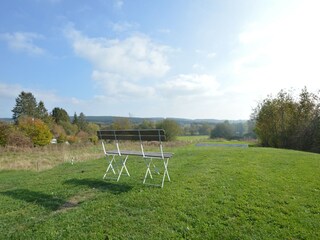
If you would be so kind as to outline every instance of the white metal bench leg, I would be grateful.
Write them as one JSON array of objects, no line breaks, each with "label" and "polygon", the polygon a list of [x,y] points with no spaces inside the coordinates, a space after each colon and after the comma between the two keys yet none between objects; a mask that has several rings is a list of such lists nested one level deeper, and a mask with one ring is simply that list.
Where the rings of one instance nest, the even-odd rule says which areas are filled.
[{"label": "white metal bench leg", "polygon": [[[110,161],[109,159],[109,164],[107,169],[103,177],[103,179],[105,179],[107,174],[109,172],[110,168],[115,176],[116,173],[112,164],[113,164],[114,161],[115,163],[115,156],[113,155],[111,159]],[[106,156],[106,157],[108,161],[108,156]]]},{"label": "white metal bench leg", "polygon": [[146,164],[147,166],[147,168],[144,179],[143,184],[145,184],[146,179],[149,174],[151,179],[153,178],[150,170],[150,166],[152,162],[152,158],[146,158],[145,157],[145,161],[147,162],[147,159],[149,159],[151,160],[147,163]]},{"label": "white metal bench leg", "polygon": [[124,160],[122,162],[122,166],[117,179],[118,182],[122,174],[123,170],[124,168],[126,172],[129,177],[130,175],[126,166],[126,162],[128,158],[128,156],[126,156]]},{"label": "white metal bench leg", "polygon": [[165,159],[164,160],[164,172],[162,182],[161,188],[162,187],[163,189],[165,177],[167,176],[168,180],[171,181],[168,171],[168,166],[169,158]]},{"label": "white metal bench leg", "polygon": [[[163,159],[164,169],[162,180],[161,184],[152,184],[150,185],[154,185],[161,186],[163,189],[165,178],[167,177],[170,182],[171,180],[168,172],[168,168],[169,158],[165,158],[167,159]],[[151,165],[153,160],[152,158],[145,158],[146,163],[147,167],[147,168],[143,182],[144,185],[148,176],[149,175],[151,179],[153,179],[152,174],[150,168]],[[149,159],[149,162],[147,162],[148,160],[146,159]]]}]

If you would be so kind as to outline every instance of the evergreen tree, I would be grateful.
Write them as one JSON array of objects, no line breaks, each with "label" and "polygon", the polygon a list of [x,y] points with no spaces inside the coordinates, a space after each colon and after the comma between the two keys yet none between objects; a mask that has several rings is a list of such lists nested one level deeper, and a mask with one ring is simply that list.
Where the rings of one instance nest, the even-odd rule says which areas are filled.
[{"label": "evergreen tree", "polygon": [[78,124],[79,130],[81,130],[86,131],[86,130],[88,123],[86,120],[86,118],[84,114],[84,113],[81,112],[78,118]]},{"label": "evergreen tree", "polygon": [[49,115],[47,109],[46,109],[43,101],[41,101],[38,103],[37,110],[37,117],[44,121],[47,120],[47,119]]},{"label": "evergreen tree", "polygon": [[18,97],[16,99],[16,104],[12,111],[13,113],[13,119],[17,124],[19,117],[24,116],[37,117],[38,113],[37,104],[36,100],[32,93],[22,91]]},{"label": "evergreen tree", "polygon": [[68,114],[65,110],[61,108],[55,107],[52,111],[51,115],[56,123],[58,124],[62,122],[69,122],[70,124],[70,119]]},{"label": "evergreen tree", "polygon": [[76,113],[75,111],[72,124],[78,125],[79,121],[78,122],[78,117]]}]

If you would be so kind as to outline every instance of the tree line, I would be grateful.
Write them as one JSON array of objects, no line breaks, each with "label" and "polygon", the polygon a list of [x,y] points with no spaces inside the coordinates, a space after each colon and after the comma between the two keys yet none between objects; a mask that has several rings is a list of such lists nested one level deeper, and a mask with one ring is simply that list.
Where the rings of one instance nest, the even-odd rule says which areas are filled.
[{"label": "tree line", "polygon": [[75,112],[71,118],[66,110],[57,106],[49,113],[43,101],[38,102],[32,93],[22,91],[16,99],[16,103],[12,111],[13,113],[12,118],[15,124],[0,122],[0,146],[15,146],[20,147],[43,146],[47,145],[54,139],[59,143],[76,143],[87,142],[98,143],[97,131],[100,129],[136,129],[161,128],[166,130],[166,139],[170,141],[175,139],[177,135],[181,134],[181,128],[174,120],[167,119],[157,122],[145,121],[136,125],[132,124],[128,118],[118,118],[109,125],[98,124],[86,121],[86,115],[81,112],[78,116]]},{"label": "tree line", "polygon": [[253,111],[251,118],[255,123],[255,131],[259,139],[262,146],[268,147],[285,148],[292,149],[315,152],[320,152],[320,108],[319,96],[316,94],[308,92],[307,88],[303,88],[298,98],[294,97],[292,92],[281,90],[275,97],[269,96],[260,103]]},{"label": "tree line", "polygon": [[198,135],[206,135],[212,138],[238,139],[247,138],[254,138],[253,127],[253,121],[246,121],[232,122],[226,121],[219,123],[196,122],[189,124],[178,124],[178,122],[172,119],[165,119],[156,121],[144,120],[139,123],[132,123],[129,118],[122,117],[116,118],[113,122],[108,124],[88,122],[84,113],[76,114],[75,112],[72,118],[65,109],[58,107],[53,108],[51,112],[47,110],[43,101],[38,102],[32,93],[22,91],[16,99],[16,104],[12,110],[13,114],[12,117],[14,124],[0,122],[0,146],[19,146],[24,147],[29,146],[43,146],[49,144],[54,138],[57,143],[79,143],[86,142],[97,143],[98,140],[96,132],[100,129],[149,129],[160,128],[165,130],[167,141],[175,140],[178,135],[185,135],[189,136]]},{"label": "tree line", "polygon": [[100,127],[96,124],[87,122],[84,114],[81,112],[79,116],[75,113],[72,122],[66,110],[62,108],[56,107],[49,113],[43,101],[38,102],[32,93],[22,91],[16,99],[16,103],[12,111],[13,113],[12,118],[15,124],[0,122],[0,146],[16,146],[20,147],[43,146],[49,144],[54,137],[58,143],[62,143],[66,142],[71,143],[88,142],[86,141],[97,142],[96,132]]},{"label": "tree line", "polygon": [[232,123],[231,122],[226,120],[224,122],[216,124],[210,133],[210,138],[221,138],[229,140],[251,139],[255,139],[256,138],[256,134],[254,132],[254,124],[251,120]]}]

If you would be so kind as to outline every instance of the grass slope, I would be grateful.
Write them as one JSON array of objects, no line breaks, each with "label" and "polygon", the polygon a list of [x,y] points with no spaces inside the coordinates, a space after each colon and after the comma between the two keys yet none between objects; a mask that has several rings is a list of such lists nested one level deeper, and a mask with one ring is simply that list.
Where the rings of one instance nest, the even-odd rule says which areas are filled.
[{"label": "grass slope", "polygon": [[141,185],[145,169],[144,163],[138,158],[129,158],[127,165],[132,177],[123,176],[118,183],[110,180],[101,180],[106,166],[105,159],[94,160],[74,164],[66,163],[49,170],[40,172],[4,170],[0,172],[0,239],[211,239],[320,239],[320,155],[286,150],[258,148],[231,148],[186,146],[172,149],[176,153],[169,164],[169,171],[172,182],[166,182],[163,189]]}]

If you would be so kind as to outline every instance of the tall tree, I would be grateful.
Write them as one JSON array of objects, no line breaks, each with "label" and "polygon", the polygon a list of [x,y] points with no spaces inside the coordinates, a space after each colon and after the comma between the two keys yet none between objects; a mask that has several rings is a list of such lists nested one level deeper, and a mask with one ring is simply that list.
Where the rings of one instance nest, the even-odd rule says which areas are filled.
[{"label": "tall tree", "polygon": [[78,117],[75,111],[73,119],[72,124],[78,125]]},{"label": "tall tree", "polygon": [[117,130],[126,129],[130,129],[132,128],[132,124],[129,118],[123,117],[118,117],[120,118],[116,118],[113,122],[111,126],[111,128]]},{"label": "tall tree", "polygon": [[318,127],[319,107],[319,98],[314,94],[308,92],[305,87],[301,92],[299,96],[300,97],[295,120],[296,120],[296,124],[295,129],[296,129],[295,140],[295,145],[297,149],[306,150],[312,146],[314,141],[316,137]]},{"label": "tall tree", "polygon": [[37,108],[37,103],[35,98],[32,93],[22,91],[16,99],[16,104],[12,111],[13,113],[13,119],[17,124],[19,117],[24,116],[37,117],[38,113]]},{"label": "tall tree", "polygon": [[218,123],[215,127],[211,132],[211,138],[220,138],[231,139],[233,134],[233,130],[231,124],[227,121],[226,121],[222,123]]},{"label": "tall tree", "polygon": [[319,97],[314,94],[308,92],[306,88],[304,88],[299,96],[299,100],[297,101],[288,93],[282,90],[278,94],[276,98],[269,97],[260,104],[258,106],[253,114],[253,119],[256,123],[255,127],[255,131],[263,146],[267,146],[283,148],[288,148],[300,150],[320,152],[320,148],[319,144],[320,140],[320,122]]},{"label": "tall tree", "polygon": [[209,135],[211,131],[212,127],[207,123],[204,123],[200,125],[199,128],[199,135]]},{"label": "tall tree", "polygon": [[141,129],[154,129],[155,127],[155,123],[151,121],[145,119],[142,121],[143,122],[139,124],[138,128]]},{"label": "tall tree", "polygon": [[37,117],[44,121],[46,121],[47,120],[49,115],[47,109],[46,109],[43,101],[39,101],[38,105],[37,106]]},{"label": "tall tree", "polygon": [[61,122],[70,122],[70,118],[67,112],[67,111],[62,108],[55,107],[52,111],[52,113],[51,114],[55,122],[59,124]]},{"label": "tall tree", "polygon": [[169,141],[175,140],[179,134],[180,134],[182,130],[179,124],[175,121],[171,119],[166,119],[162,121],[157,123],[157,128],[162,129],[166,130],[165,131],[166,140]]},{"label": "tall tree", "polygon": [[81,112],[78,118],[78,124],[79,130],[81,130],[86,131],[86,130],[88,123],[86,120],[86,118],[84,114],[84,113]]},{"label": "tall tree", "polygon": [[267,146],[283,148],[290,148],[292,141],[292,137],[295,131],[294,126],[295,116],[297,105],[290,93],[288,93],[282,90],[277,94],[277,97],[272,97],[270,96],[266,99],[255,109],[255,113],[253,115],[256,123],[255,130],[263,146]]}]

